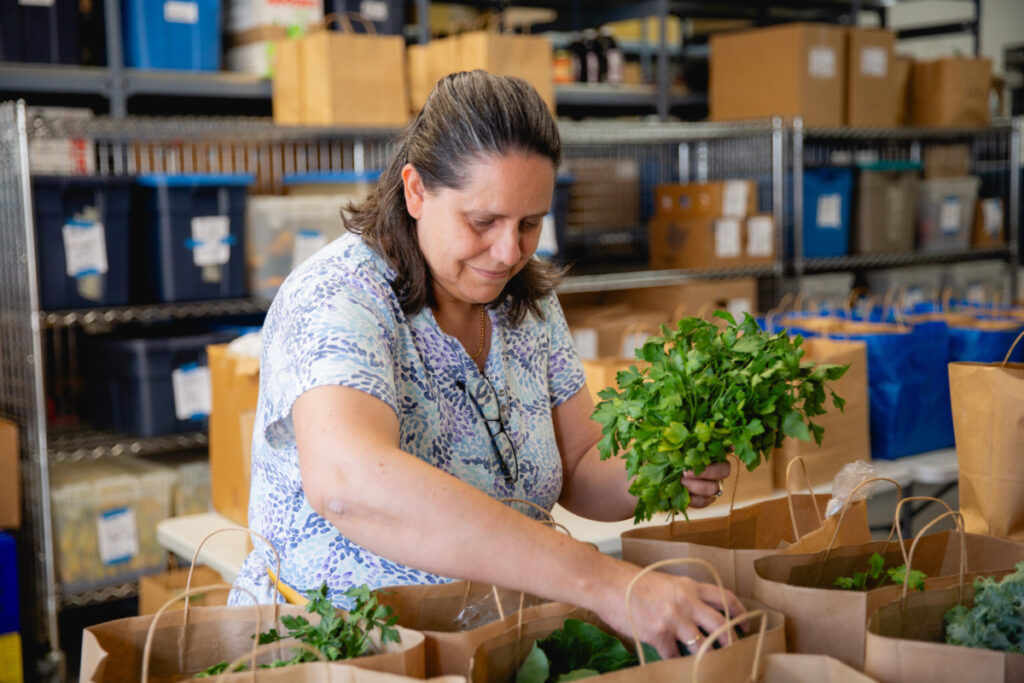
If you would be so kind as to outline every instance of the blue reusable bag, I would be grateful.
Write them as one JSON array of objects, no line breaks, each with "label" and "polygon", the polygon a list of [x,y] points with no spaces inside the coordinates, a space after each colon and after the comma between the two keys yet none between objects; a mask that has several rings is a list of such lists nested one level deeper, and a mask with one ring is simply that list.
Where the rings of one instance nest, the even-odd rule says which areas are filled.
[{"label": "blue reusable bag", "polygon": [[902,332],[888,331],[834,334],[832,338],[861,340],[866,343],[868,355],[868,372],[872,458],[891,459],[953,447],[954,438],[947,368],[950,352],[948,328],[945,322],[924,322]]},{"label": "blue reusable bag", "polygon": [[[1003,361],[1014,342],[1024,328],[1024,322],[995,320],[991,321],[980,320],[977,327],[967,327],[953,326],[949,328],[950,344],[950,362],[962,362],[998,363]],[[1009,359],[1010,362],[1020,363],[1024,361],[1024,344],[1018,344]]]}]

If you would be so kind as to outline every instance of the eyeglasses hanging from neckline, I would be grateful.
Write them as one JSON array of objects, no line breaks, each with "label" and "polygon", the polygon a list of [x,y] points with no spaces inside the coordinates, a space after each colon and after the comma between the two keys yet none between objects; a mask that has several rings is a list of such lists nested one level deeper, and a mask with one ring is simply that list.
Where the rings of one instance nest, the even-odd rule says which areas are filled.
[{"label": "eyeglasses hanging from neckline", "polygon": [[510,434],[507,430],[503,418],[503,412],[498,393],[491,382],[485,377],[471,378],[469,382],[457,381],[457,386],[466,392],[481,418],[485,421],[492,447],[506,482],[510,485],[515,484],[519,479],[518,454]]}]

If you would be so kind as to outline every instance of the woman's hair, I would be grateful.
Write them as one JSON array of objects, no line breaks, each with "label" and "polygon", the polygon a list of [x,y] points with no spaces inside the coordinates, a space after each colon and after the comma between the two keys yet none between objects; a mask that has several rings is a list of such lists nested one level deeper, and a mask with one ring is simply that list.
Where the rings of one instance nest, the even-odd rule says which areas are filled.
[{"label": "woman's hair", "polygon": [[[364,202],[348,207],[349,215],[342,215],[348,231],[362,235],[365,242],[388,262],[398,275],[392,285],[406,314],[414,314],[435,302],[431,277],[416,236],[416,222],[407,211],[401,170],[408,162],[418,171],[427,192],[444,188],[459,189],[467,182],[466,171],[476,158],[521,152],[540,155],[558,166],[562,151],[556,125],[544,101],[525,80],[475,71],[449,74],[435,85],[417,119],[400,135],[398,150],[370,196]],[[520,322],[529,310],[540,316],[539,299],[549,294],[562,277],[564,270],[532,258],[508,283],[494,305],[509,301],[511,321]]]}]

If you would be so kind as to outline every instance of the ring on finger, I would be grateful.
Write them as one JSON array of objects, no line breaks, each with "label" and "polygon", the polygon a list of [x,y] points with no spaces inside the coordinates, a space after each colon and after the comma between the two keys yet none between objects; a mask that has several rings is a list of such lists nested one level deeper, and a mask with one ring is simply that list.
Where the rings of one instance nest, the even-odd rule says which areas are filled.
[{"label": "ring on finger", "polygon": [[718,488],[717,492],[713,495],[717,498],[722,496],[723,492],[723,486],[721,480],[717,481]]},{"label": "ring on finger", "polygon": [[704,637],[699,635],[683,643],[688,649],[698,644]]}]

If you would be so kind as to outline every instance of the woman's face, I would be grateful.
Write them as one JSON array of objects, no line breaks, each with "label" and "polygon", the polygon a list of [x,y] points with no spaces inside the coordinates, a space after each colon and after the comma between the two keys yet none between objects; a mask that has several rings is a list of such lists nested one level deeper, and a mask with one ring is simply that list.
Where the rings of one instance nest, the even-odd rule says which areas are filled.
[{"label": "woman's face", "polygon": [[481,156],[471,163],[465,173],[466,182],[461,189],[441,188],[433,192],[426,191],[416,170],[409,164],[403,170],[407,208],[417,223],[418,242],[433,279],[434,293],[439,306],[451,303],[489,303],[498,297],[509,280],[519,272],[534,254],[540,235],[542,219],[549,211],[554,187],[555,167],[548,158],[532,153],[512,152],[501,156]]}]

